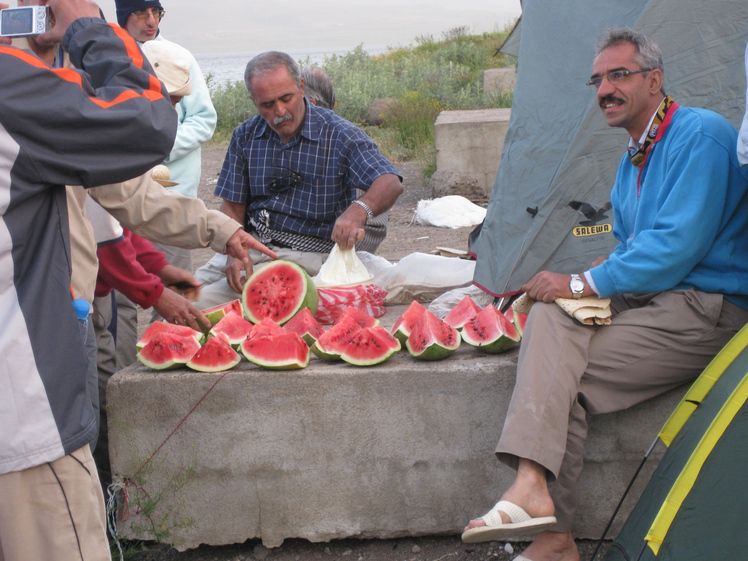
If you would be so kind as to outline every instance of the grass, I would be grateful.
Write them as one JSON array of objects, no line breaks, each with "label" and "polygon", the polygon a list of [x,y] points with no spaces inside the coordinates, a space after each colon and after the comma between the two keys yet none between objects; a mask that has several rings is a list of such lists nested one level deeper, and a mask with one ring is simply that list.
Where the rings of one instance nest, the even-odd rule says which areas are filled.
[{"label": "grass", "polygon": [[[360,45],[346,54],[327,57],[320,66],[330,77],[335,87],[338,104],[335,110],[337,114],[362,127],[377,143],[384,154],[392,161],[417,160],[424,164],[428,174],[433,173],[435,167],[434,122],[441,111],[511,107],[512,93],[489,94],[483,91],[483,72],[488,69],[514,65],[514,59],[501,54],[494,56],[509,31],[470,35],[467,27],[456,27],[444,33],[438,41],[431,35],[418,37],[415,45],[391,50],[383,55],[369,56]],[[234,128],[256,112],[242,82],[232,82],[212,89],[212,99],[218,113],[218,122],[214,142],[227,143]],[[396,100],[383,116],[384,122],[376,127],[368,124],[367,113],[372,102],[382,97]],[[300,60],[301,65],[309,64],[308,60]]]}]

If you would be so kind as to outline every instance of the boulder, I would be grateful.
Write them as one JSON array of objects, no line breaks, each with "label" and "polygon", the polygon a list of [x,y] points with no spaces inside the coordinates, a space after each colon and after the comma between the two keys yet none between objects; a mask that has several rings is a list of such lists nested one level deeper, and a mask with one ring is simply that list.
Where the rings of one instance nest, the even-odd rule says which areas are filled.
[{"label": "boulder", "polygon": [[399,104],[398,99],[389,97],[387,98],[380,98],[375,100],[371,103],[367,112],[367,119],[368,123],[374,126],[381,126],[384,122],[386,113]]},{"label": "boulder", "polygon": [[487,197],[478,182],[477,178],[462,174],[453,169],[440,169],[433,174],[429,184],[433,198],[438,198],[450,195],[460,195],[472,201],[483,200]]}]

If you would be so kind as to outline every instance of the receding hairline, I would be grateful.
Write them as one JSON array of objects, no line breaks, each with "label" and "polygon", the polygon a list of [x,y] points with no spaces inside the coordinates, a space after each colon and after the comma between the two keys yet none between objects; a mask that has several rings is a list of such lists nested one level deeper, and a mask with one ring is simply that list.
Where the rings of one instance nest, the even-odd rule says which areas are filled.
[{"label": "receding hairline", "polygon": [[244,78],[245,86],[250,98],[254,99],[251,87],[251,81],[256,78],[267,73],[275,71],[281,68],[285,68],[300,90],[301,88],[301,73],[298,63],[288,54],[278,51],[266,51],[252,58],[248,63],[245,69]]},{"label": "receding hairline", "polygon": [[664,73],[664,65],[661,51],[657,43],[647,36],[628,27],[609,28],[599,39],[596,44],[595,60],[606,49],[623,44],[629,44],[635,47],[637,52],[636,56],[637,62],[642,68],[658,69]]}]

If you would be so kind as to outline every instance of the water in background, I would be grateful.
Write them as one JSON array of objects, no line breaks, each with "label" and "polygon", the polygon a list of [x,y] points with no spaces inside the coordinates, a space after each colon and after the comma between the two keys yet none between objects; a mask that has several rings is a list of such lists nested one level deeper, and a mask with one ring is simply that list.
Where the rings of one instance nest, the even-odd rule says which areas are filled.
[{"label": "water in background", "polygon": [[[211,76],[210,87],[214,87],[230,81],[243,81],[244,72],[247,62],[262,51],[252,51],[248,52],[238,52],[195,54],[196,59],[205,77]],[[341,49],[297,50],[290,50],[286,52],[296,60],[305,63],[314,64],[320,65],[326,57],[334,55],[343,55],[355,49],[353,47]],[[364,50],[371,55],[381,54],[387,51],[387,47],[368,47]]]}]

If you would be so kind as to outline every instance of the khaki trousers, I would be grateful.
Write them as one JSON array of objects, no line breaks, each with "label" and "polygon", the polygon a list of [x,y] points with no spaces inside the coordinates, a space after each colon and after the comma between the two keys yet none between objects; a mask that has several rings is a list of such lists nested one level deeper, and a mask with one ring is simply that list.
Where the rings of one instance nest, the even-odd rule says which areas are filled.
[{"label": "khaki trousers", "polygon": [[695,379],[719,351],[748,320],[748,312],[725,300],[721,295],[685,290],[612,298],[612,325],[598,327],[585,326],[574,320],[556,305],[539,303],[532,306],[520,350],[517,379],[496,453],[501,461],[516,469],[519,457],[532,460],[547,468],[558,523],[552,530],[571,533],[577,503],[577,483],[582,470],[583,452],[587,431],[586,415],[608,413],[623,410]]},{"label": "khaki trousers", "polygon": [[106,534],[104,501],[95,466],[88,445],[55,461],[24,470],[0,475],[0,561],[102,561],[111,559],[108,541]]}]

